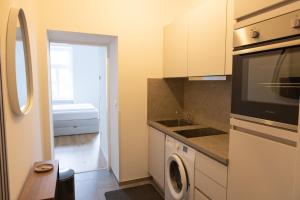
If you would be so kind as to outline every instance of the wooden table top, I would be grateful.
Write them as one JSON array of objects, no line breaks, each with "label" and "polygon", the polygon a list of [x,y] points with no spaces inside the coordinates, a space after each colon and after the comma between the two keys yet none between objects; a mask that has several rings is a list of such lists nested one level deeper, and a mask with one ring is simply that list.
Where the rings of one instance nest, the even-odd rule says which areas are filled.
[{"label": "wooden table top", "polygon": [[[57,160],[51,160],[47,161],[39,162],[34,163],[34,164],[29,173],[22,190],[19,197],[19,200],[32,200],[51,199],[55,199],[56,183],[57,183],[58,173],[59,164]],[[51,171],[43,173],[37,173],[33,170],[37,164],[41,164],[42,163],[46,163],[53,164],[54,167]]]}]

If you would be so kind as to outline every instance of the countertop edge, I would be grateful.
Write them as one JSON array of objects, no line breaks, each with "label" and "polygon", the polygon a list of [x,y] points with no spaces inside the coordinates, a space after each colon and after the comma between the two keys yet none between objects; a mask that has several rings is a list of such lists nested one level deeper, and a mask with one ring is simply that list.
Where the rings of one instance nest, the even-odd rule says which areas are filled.
[{"label": "countertop edge", "polygon": [[[156,129],[177,140],[192,148],[193,148],[199,152],[204,154],[205,155],[226,166],[228,166],[229,161],[228,158],[224,158],[219,156],[200,146],[196,145],[189,141],[185,138],[175,133],[171,130],[170,130],[171,128],[166,127],[157,123],[157,122],[150,120],[148,120],[147,124],[151,127]],[[181,128],[184,129],[184,127]],[[186,126],[185,128],[187,128]]]}]

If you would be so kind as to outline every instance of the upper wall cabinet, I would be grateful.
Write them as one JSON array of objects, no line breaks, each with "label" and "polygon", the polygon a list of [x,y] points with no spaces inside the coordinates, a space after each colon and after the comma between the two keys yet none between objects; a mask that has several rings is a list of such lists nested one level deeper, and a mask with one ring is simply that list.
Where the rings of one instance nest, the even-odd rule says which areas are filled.
[{"label": "upper wall cabinet", "polygon": [[188,35],[187,28],[188,27],[187,20],[187,16],[178,19],[164,28],[164,77],[186,77],[187,75],[187,33]]},{"label": "upper wall cabinet", "polygon": [[225,66],[226,32],[226,24],[227,0],[204,0],[198,8],[192,12],[189,20],[188,47],[188,76],[202,76],[221,75],[225,75]]},{"label": "upper wall cabinet", "polygon": [[164,32],[164,77],[184,77],[201,76],[230,75],[232,72],[232,54],[233,46],[232,42],[233,32],[233,26],[234,22],[233,17],[233,0],[203,0],[197,8],[183,17],[165,27]]},{"label": "upper wall cabinet", "polygon": [[233,15],[235,14],[233,13],[234,7],[234,0],[228,0],[227,3],[227,21],[226,40],[226,49],[225,56],[226,54],[225,67],[225,75],[230,75],[232,74],[233,56],[233,33],[235,21]]},{"label": "upper wall cabinet", "polygon": [[292,0],[235,0],[234,4],[234,18],[237,19],[241,18],[248,15],[264,9],[275,5],[282,2],[290,1]]}]

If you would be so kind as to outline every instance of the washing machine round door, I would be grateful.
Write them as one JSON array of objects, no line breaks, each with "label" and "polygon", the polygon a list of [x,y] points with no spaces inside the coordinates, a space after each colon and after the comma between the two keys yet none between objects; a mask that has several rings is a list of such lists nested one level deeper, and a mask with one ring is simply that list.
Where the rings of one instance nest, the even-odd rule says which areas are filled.
[{"label": "washing machine round door", "polygon": [[168,158],[167,163],[167,185],[169,189],[170,193],[174,200],[181,200],[185,197],[188,190],[188,179],[186,171],[183,163],[181,159],[178,155],[174,154],[173,154]]}]

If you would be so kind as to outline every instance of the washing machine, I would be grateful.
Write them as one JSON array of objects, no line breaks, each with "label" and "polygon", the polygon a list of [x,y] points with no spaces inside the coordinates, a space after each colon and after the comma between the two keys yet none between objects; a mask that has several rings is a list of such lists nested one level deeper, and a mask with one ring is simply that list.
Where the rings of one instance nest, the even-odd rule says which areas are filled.
[{"label": "washing machine", "polygon": [[195,157],[196,151],[190,147],[184,144],[169,136],[166,137],[165,152],[165,200],[194,200],[194,169]]}]

